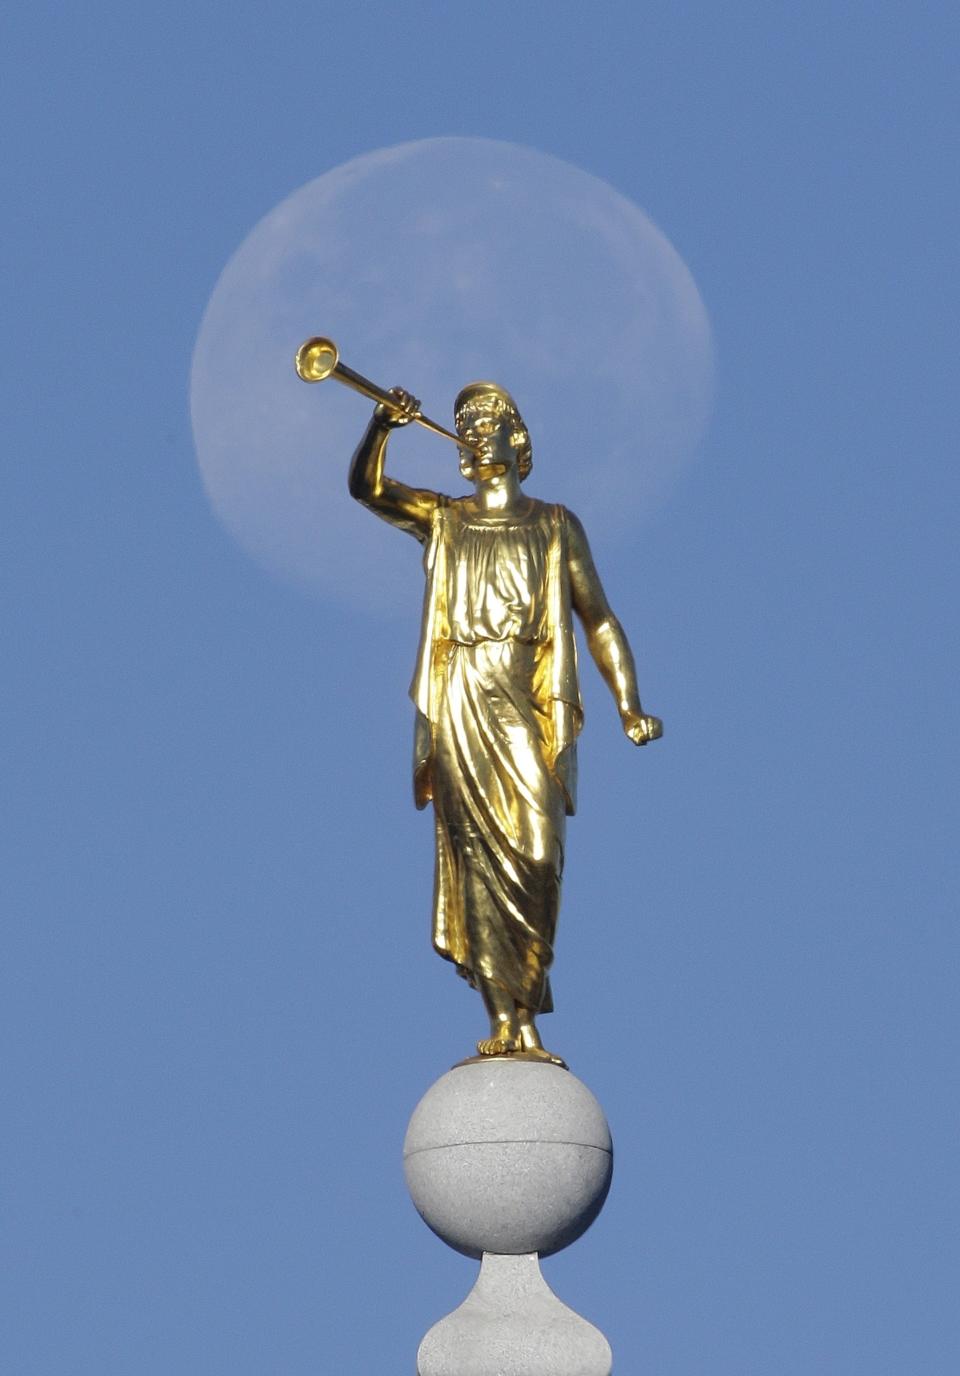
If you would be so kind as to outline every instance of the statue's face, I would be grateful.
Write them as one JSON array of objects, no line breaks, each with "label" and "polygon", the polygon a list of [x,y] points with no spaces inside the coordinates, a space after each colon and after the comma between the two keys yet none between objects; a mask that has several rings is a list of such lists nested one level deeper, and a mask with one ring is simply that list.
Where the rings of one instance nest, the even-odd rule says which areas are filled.
[{"label": "statue's face", "polygon": [[481,481],[504,474],[508,469],[516,467],[519,451],[530,442],[525,429],[515,410],[496,392],[478,394],[469,400],[457,415],[457,430],[478,452],[460,449],[460,469],[464,477]]}]

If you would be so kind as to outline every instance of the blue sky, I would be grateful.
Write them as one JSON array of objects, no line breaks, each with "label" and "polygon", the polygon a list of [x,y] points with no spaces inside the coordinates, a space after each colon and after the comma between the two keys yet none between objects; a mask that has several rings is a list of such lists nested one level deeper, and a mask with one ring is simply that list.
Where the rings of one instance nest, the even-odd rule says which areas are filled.
[{"label": "blue sky", "polygon": [[[6,636],[2,1235],[5,1367],[17,1376],[409,1370],[422,1332],[467,1293],[474,1268],[427,1233],[404,1194],[399,1149],[413,1104],[477,1033],[474,998],[428,950],[431,828],[409,803],[410,678],[419,608],[381,616],[313,599],[271,578],[234,544],[208,508],[193,454],[186,397],[191,352],[206,301],[226,260],[263,214],[312,177],[375,147],[448,133],[511,140],[578,164],[643,206],[689,264],[711,317],[717,357],[717,411],[698,461],[633,543],[605,557],[602,528],[590,530],[601,572],[638,652],[645,700],[667,723],[662,744],[631,752],[596,676],[586,665],[581,813],[571,826],[550,1038],[605,1105],[618,1151],[612,1195],[591,1233],[544,1268],[557,1293],[610,1335],[618,1370],[680,1375],[954,1376],[960,1362],[957,1283],[956,587],[957,16],[952,4],[572,5],[531,2],[330,7],[31,5],[4,21],[4,613]],[[549,499],[549,456],[530,481]]]}]

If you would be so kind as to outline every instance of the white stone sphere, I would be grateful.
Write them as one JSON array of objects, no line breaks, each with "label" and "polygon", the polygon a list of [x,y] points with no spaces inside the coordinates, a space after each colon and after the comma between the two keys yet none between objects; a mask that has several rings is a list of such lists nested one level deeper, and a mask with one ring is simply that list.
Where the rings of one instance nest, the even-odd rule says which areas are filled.
[{"label": "white stone sphere", "polygon": [[612,1173],[612,1142],[603,1110],[585,1085],[568,1071],[549,1063],[507,1058],[492,1058],[455,1067],[432,1086],[412,1114],[404,1145],[404,1168],[411,1199],[429,1227],[453,1248],[473,1258],[485,1253],[550,1255],[575,1241],[595,1219],[606,1197]]}]

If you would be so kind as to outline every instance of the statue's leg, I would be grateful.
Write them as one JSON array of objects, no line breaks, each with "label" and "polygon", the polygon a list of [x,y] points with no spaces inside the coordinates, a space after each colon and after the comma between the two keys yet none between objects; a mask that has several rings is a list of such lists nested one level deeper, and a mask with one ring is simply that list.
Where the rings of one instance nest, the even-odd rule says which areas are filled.
[{"label": "statue's leg", "polygon": [[490,1037],[476,1043],[480,1055],[497,1055],[519,1050],[519,1026],[515,1001],[507,992],[491,981],[481,976],[475,976],[476,983],[481,993],[490,1021]]},{"label": "statue's leg", "polygon": [[542,1049],[542,1043],[535,1024],[534,1015],[528,1008],[517,1007],[518,1029],[522,1049],[528,1051]]}]

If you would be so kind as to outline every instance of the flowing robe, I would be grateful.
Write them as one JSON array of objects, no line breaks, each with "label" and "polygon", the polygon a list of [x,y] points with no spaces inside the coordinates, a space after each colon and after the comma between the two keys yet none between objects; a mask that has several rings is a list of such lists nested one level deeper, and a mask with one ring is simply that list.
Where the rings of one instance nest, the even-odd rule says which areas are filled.
[{"label": "flowing robe", "polygon": [[475,985],[479,977],[504,989],[519,1005],[540,1013],[552,1009],[549,978],[563,869],[565,815],[575,810],[575,739],[582,720],[570,602],[565,510],[531,500],[524,511],[506,516],[471,514],[462,501],[443,500],[436,510],[425,555],[426,587],[420,653],[411,693],[418,708],[414,787],[419,807],[434,802],[436,847],[433,946]]}]

